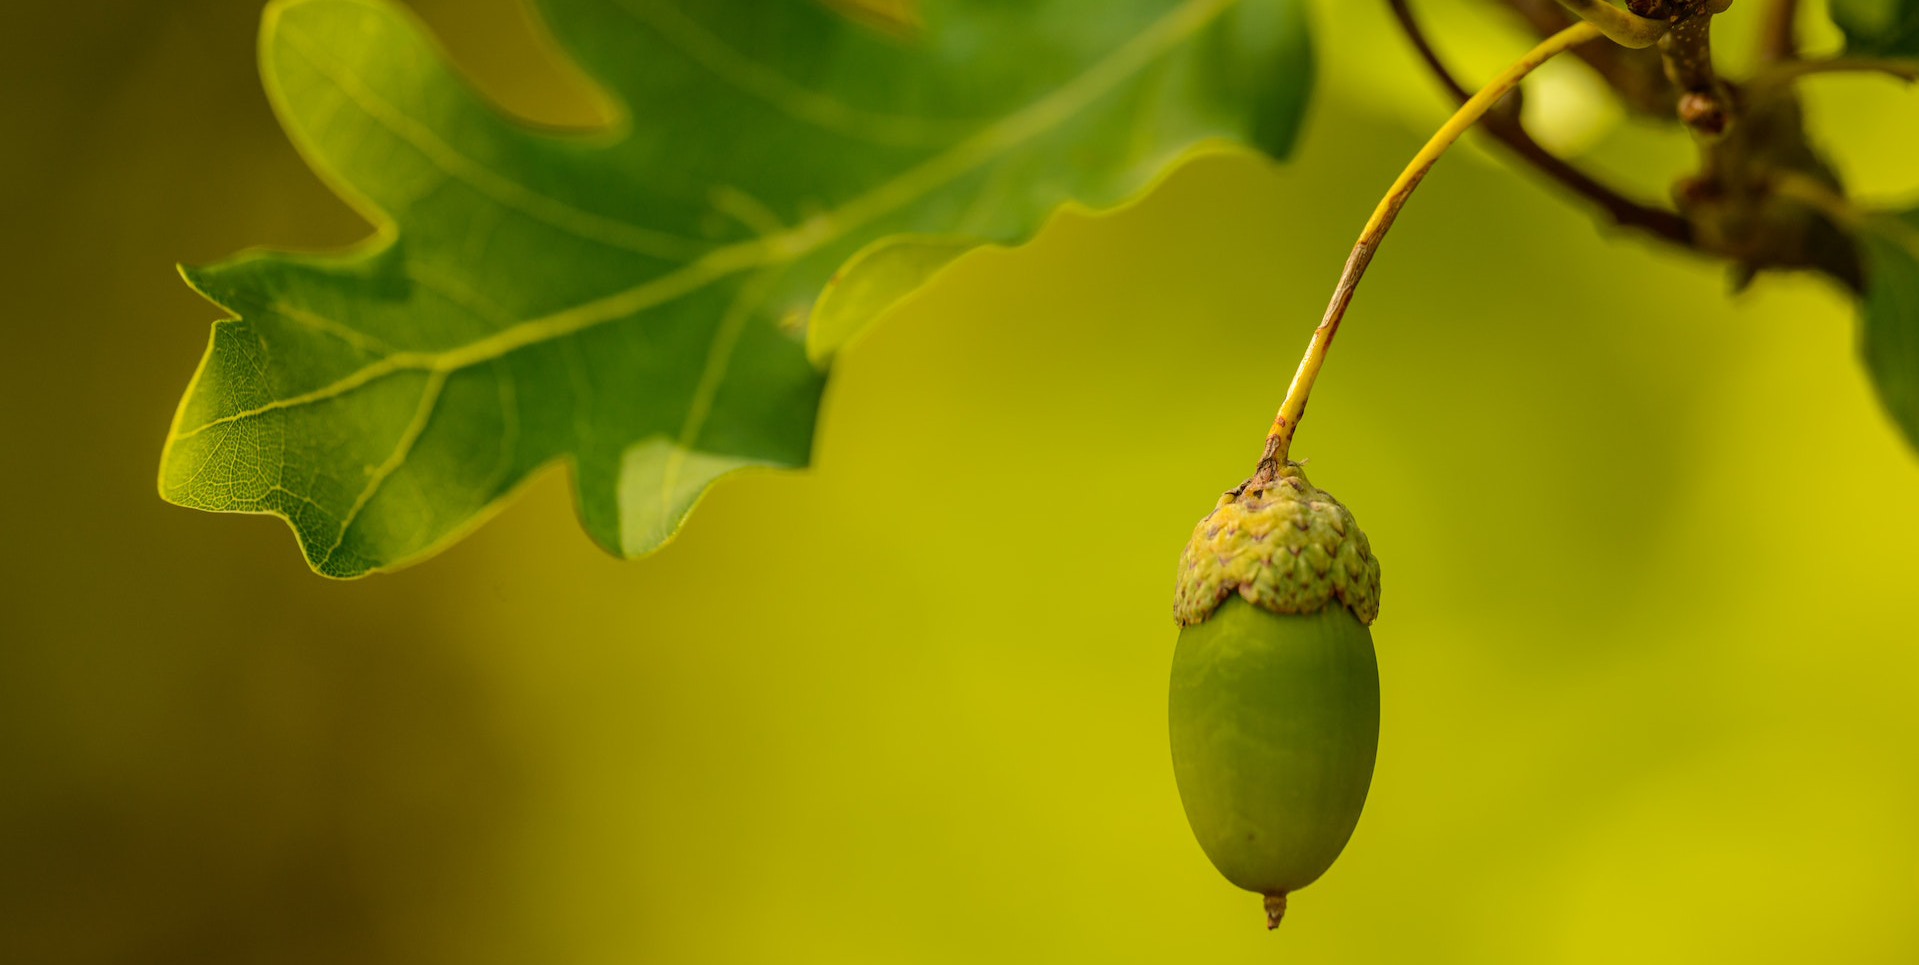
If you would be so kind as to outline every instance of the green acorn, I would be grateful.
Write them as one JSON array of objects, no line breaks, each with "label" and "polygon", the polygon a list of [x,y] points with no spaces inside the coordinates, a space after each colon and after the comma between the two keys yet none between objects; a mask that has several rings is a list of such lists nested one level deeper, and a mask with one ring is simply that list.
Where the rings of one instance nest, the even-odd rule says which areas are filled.
[{"label": "green acorn", "polygon": [[1289,465],[1268,482],[1257,478],[1223,495],[1214,511],[1200,522],[1181,556],[1174,609],[1180,632],[1171,674],[1170,733],[1175,774],[1186,815],[1203,850],[1229,882],[1264,896],[1269,929],[1278,926],[1289,895],[1325,873],[1351,836],[1363,807],[1374,765],[1379,727],[1378,669],[1368,626],[1378,614],[1379,566],[1347,508],[1310,484],[1296,466]]}]

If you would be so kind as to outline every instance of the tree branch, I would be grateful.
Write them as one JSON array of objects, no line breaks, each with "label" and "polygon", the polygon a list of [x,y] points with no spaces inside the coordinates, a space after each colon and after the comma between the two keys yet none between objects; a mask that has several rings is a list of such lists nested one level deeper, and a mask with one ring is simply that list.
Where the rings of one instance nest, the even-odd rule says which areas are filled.
[{"label": "tree branch", "polygon": [[1733,104],[1726,87],[1716,74],[1710,45],[1712,16],[1716,13],[1714,0],[1707,0],[1705,7],[1672,24],[1670,30],[1657,43],[1664,59],[1667,75],[1681,92],[1678,104],[1678,115],[1682,123],[1707,140],[1718,138],[1732,121]]}]

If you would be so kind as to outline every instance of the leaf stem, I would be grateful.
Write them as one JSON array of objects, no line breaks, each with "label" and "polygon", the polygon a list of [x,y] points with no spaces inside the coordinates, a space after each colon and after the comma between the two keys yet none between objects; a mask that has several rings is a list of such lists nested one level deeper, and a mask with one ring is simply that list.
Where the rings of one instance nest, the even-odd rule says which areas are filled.
[{"label": "leaf stem", "polygon": [[1528,52],[1461,106],[1415,155],[1375,209],[1350,253],[1323,319],[1316,328],[1269,433],[1252,481],[1256,485],[1272,482],[1287,463],[1288,451],[1314,382],[1358,284],[1390,227],[1418,184],[1449,147],[1531,71],[1565,50],[1603,35],[1599,27],[1583,21],[1552,35]]},{"label": "leaf stem", "polygon": [[1866,217],[1843,195],[1813,178],[1795,171],[1785,171],[1773,175],[1767,183],[1772,194],[1800,202],[1814,209],[1836,224],[1856,231]]},{"label": "leaf stem", "polygon": [[1745,85],[1747,89],[1756,93],[1770,90],[1779,85],[1812,75],[1832,73],[1879,73],[1910,82],[1919,81],[1919,59],[1835,57],[1827,59],[1793,60],[1775,64],[1757,72]]}]

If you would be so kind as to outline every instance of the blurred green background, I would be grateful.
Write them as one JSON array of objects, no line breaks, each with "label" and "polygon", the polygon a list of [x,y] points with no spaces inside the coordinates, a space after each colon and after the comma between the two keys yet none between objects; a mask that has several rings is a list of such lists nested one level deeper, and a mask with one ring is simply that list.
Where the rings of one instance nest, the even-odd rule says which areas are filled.
[{"label": "blurred green background", "polygon": [[[306,170],[273,122],[252,70],[258,0],[96,0],[12,8],[0,44],[0,248],[4,254],[5,600],[0,622],[0,961],[29,963],[1169,962],[1909,962],[1919,959],[1919,470],[1855,369],[1850,305],[1815,278],[1768,278],[1733,298],[1716,266],[1595,227],[1586,213],[1476,139],[1440,165],[1383,250],[1333,355],[1294,453],[1358,514],[1384,564],[1382,745],[1371,800],[1347,853],[1271,936],[1190,839],[1172,783],[1164,727],[1172,563],[1193,522],[1246,471],[1354,234],[1380,192],[1448,106],[1374,2],[1320,2],[1321,87],[1300,155],[1287,166],[1217,155],[1188,164],[1142,204],[1110,216],[1059,215],[1029,247],[971,257],[842,359],[811,472],[744,477],[717,488],[671,547],[638,563],[606,558],[580,533],[558,472],[439,559],[350,585],[311,576],[279,522],[203,515],[161,504],[152,480],[169,418],[217,314],[172,273],[251,245],[337,247],[368,230]],[[511,110],[549,122],[591,123],[591,99],[538,45],[513,0],[417,0],[479,84]],[[1859,194],[1893,200],[1919,193],[1917,101],[1891,82],[1825,77],[1808,87],[1812,117]],[[1581,66],[1549,67],[1529,98],[1544,138],[1650,199],[1687,165],[1686,140],[1608,112]],[[1500,12],[1470,0],[1417,3],[1462,72],[1481,79],[1525,44]],[[1720,19],[1735,76],[1760,11],[1755,2]]]}]

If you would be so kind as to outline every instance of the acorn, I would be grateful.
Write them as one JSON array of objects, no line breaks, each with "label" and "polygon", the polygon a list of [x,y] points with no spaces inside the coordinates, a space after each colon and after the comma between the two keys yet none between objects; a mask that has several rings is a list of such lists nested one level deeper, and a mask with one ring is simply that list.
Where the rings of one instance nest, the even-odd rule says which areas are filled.
[{"label": "acorn", "polygon": [[1169,720],[1174,772],[1187,819],[1204,852],[1229,882],[1264,896],[1268,929],[1278,927],[1290,893],[1317,880],[1335,860],[1355,830],[1373,773],[1379,728],[1378,673],[1369,627],[1378,612],[1380,569],[1350,512],[1332,496],[1312,486],[1296,464],[1288,464],[1228,491],[1198,525],[1181,555],[1174,608],[1180,630],[1171,673]]}]

